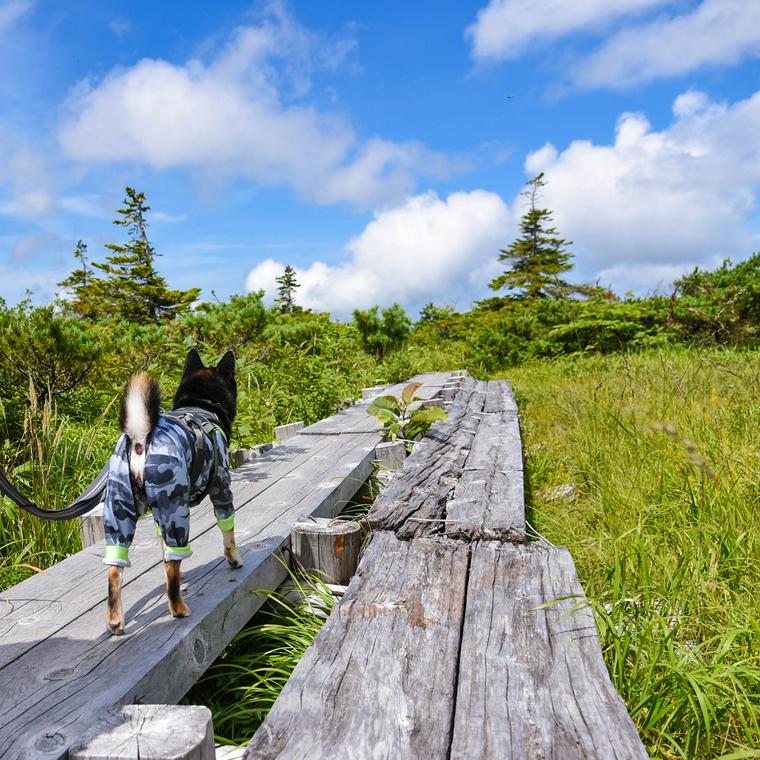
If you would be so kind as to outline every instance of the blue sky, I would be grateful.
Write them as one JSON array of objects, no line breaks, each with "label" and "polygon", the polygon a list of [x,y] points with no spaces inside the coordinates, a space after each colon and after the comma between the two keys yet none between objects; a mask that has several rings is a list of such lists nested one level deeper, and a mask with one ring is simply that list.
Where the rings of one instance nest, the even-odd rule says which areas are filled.
[{"label": "blue sky", "polygon": [[0,297],[14,304],[31,289],[35,301],[49,301],[74,263],[71,252],[81,237],[95,260],[103,260],[103,244],[121,239],[111,221],[127,184],[145,192],[151,205],[151,233],[160,269],[174,287],[202,286],[206,297],[270,288],[286,263],[298,270],[300,303],[346,317],[353,307],[400,302],[412,312],[428,301],[466,309],[500,270],[496,255],[516,235],[524,181],[542,170],[548,182],[543,199],[562,235],[573,242],[576,279],[611,285],[618,293],[666,290],[674,278],[695,266],[712,267],[728,256],[738,261],[760,248],[757,200],[760,174],[760,1],[744,0],[502,0],[467,2],[363,3],[356,2],[178,3],[0,0]]}]

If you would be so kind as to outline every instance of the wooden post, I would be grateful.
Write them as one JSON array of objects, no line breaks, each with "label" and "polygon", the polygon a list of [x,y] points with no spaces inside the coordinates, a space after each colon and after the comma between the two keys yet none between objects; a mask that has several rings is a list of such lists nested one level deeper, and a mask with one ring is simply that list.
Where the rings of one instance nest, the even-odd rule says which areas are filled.
[{"label": "wooden post", "polygon": [[80,740],[70,747],[68,754],[69,760],[215,760],[212,717],[208,708],[199,706],[153,705],[123,705],[113,707],[105,712]]},{"label": "wooden post", "polygon": [[305,424],[302,420],[295,422],[282,425],[274,428],[274,432],[275,440],[279,443],[283,442],[297,434],[298,431],[304,428]]},{"label": "wooden post", "polygon": [[249,449],[237,449],[230,451],[229,458],[231,467],[236,468],[247,462],[251,461],[273,448],[274,444],[270,442],[271,443],[259,444]]},{"label": "wooden post", "polygon": [[374,461],[378,462],[380,466],[392,471],[400,468],[406,459],[407,453],[404,443],[399,441],[379,443],[375,448],[374,455]]},{"label": "wooden post", "polygon": [[362,533],[360,525],[356,522],[321,518],[303,518],[293,525],[291,533],[291,549],[295,568],[302,572],[315,574],[327,582],[346,585],[355,572],[362,541]]},{"label": "wooden post", "polygon": [[386,384],[382,385],[365,388],[361,389],[361,395],[363,400],[366,400],[374,398],[379,395],[385,390],[391,386]]},{"label": "wooden post", "polygon": [[105,536],[104,531],[104,520],[103,505],[101,502],[91,511],[79,519],[79,529],[83,549],[95,544],[104,541]]}]

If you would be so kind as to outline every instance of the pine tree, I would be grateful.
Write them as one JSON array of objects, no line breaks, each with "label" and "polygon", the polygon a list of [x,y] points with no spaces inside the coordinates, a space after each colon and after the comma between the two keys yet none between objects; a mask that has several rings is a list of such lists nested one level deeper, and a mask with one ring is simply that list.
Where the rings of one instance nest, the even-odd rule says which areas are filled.
[{"label": "pine tree", "polygon": [[511,267],[489,284],[495,291],[505,287],[519,292],[518,298],[565,298],[574,293],[586,293],[587,287],[573,285],[561,279],[560,275],[572,269],[572,253],[566,248],[572,243],[557,236],[557,229],[548,226],[551,221],[551,212],[547,209],[540,209],[535,206],[541,189],[546,185],[542,173],[527,182],[527,188],[521,195],[529,199],[529,209],[521,218],[520,229],[521,235],[505,250],[501,250],[499,260],[511,262]]},{"label": "pine tree", "polygon": [[82,269],[77,269],[61,284],[74,289],[75,298],[70,305],[74,311],[88,317],[117,316],[132,322],[145,323],[159,323],[163,320],[173,318],[187,311],[200,294],[200,289],[194,288],[186,291],[169,289],[165,279],[155,270],[154,261],[157,255],[147,236],[147,213],[150,209],[143,194],[127,186],[123,207],[117,210],[118,217],[113,222],[126,230],[128,241],[123,244],[107,243],[106,248],[112,252],[103,263],[93,262],[92,266],[103,273],[105,277],[96,277],[87,269],[84,255],[86,248],[85,244],[78,245],[75,255],[82,263]]},{"label": "pine tree", "polygon": [[94,318],[101,316],[98,312],[98,305],[102,300],[105,289],[105,283],[94,275],[92,268],[88,266],[87,253],[87,244],[79,240],[74,251],[74,256],[79,262],[81,268],[75,270],[64,280],[58,283],[59,287],[69,288],[73,295],[70,305],[73,311],[83,317]]},{"label": "pine tree", "polygon": [[286,265],[283,274],[275,278],[278,285],[278,295],[274,302],[281,311],[292,313],[296,307],[294,297],[296,288],[301,286],[296,280],[295,271],[292,266]]}]

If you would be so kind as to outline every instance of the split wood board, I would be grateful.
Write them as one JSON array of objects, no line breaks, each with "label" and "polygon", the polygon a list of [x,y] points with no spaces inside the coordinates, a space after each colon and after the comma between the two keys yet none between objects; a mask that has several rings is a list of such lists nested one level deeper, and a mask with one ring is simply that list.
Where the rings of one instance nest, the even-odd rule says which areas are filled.
[{"label": "split wood board", "polygon": [[396,476],[376,500],[366,520],[372,530],[391,530],[402,540],[440,534],[445,531],[447,515],[446,506],[465,465],[479,421],[474,412],[482,410],[486,385],[467,378],[448,410],[448,419],[435,424],[406,460]]},{"label": "split wood board", "polygon": [[568,550],[534,544],[516,545],[489,542],[475,545],[471,561],[459,667],[458,688],[451,755],[452,760],[499,758],[527,758],[643,760],[648,757],[626,708],[610,680],[603,658],[592,614],[588,606]]},{"label": "split wood board", "polygon": [[[153,526],[146,524],[131,554],[133,567],[125,571],[124,604],[127,621],[126,635],[114,638],[105,632],[104,607],[105,575],[95,546],[68,560],[69,584],[59,570],[54,573],[54,583],[65,599],[60,603],[38,576],[30,580],[34,597],[16,587],[7,591],[20,606],[8,614],[16,616],[0,638],[0,758],[64,758],[69,745],[111,705],[121,703],[171,703],[179,700],[264,601],[256,589],[275,589],[286,575],[277,553],[288,541],[292,525],[304,515],[325,516],[335,515],[371,472],[375,435],[346,438],[299,436],[233,473],[238,543],[245,567],[232,571],[221,556],[221,538],[214,526],[210,506],[198,505],[192,516],[196,532],[204,514],[209,526],[193,539],[193,555],[183,562],[183,588],[193,615],[183,620],[172,620],[166,609],[163,565],[157,538],[147,538]],[[72,578],[86,588],[72,589]],[[22,619],[25,607],[32,619]]]},{"label": "split wood board", "polygon": [[567,550],[493,542],[469,544],[438,537],[399,541],[391,532],[374,533],[349,589],[302,660],[246,751],[246,760],[289,760],[302,757],[423,759],[528,758],[641,760],[648,756],[605,668],[593,620]]},{"label": "split wood board", "polygon": [[522,447],[517,409],[511,387],[506,381],[489,381],[486,388],[482,412],[472,411],[479,419],[476,433],[461,475],[447,504],[447,516],[450,521],[446,531],[451,535],[469,539],[493,539],[521,541],[525,535],[524,481]]},{"label": "split wood board", "polygon": [[504,381],[478,382],[467,378],[448,409],[449,419],[436,424],[405,462],[398,476],[378,498],[368,516],[368,523],[374,530],[394,530],[400,539],[406,539],[442,533],[467,540],[488,539],[523,541],[525,534],[524,482],[521,437],[511,387]]},{"label": "split wood board", "polygon": [[246,751],[245,760],[321,758],[424,758],[428,760],[447,759],[450,744],[460,636],[464,607],[468,548],[461,543],[439,539],[404,542],[387,532],[373,534],[355,577],[318,636],[306,652]]},{"label": "split wood board", "polygon": [[[375,418],[366,413],[373,400],[363,400],[329,418],[320,421],[301,430],[301,434],[309,434],[330,435],[378,431],[382,428]],[[425,400],[435,397],[439,393],[450,376],[448,372],[418,374],[407,381],[389,387],[377,395],[392,395],[399,396],[404,388],[410,383],[417,382],[422,384],[415,394]]]}]

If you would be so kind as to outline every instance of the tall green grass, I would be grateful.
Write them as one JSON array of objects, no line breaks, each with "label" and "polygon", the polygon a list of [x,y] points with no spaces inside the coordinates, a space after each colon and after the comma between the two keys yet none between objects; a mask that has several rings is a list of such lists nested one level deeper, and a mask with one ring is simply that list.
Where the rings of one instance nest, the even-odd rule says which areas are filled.
[{"label": "tall green grass", "polygon": [[[0,436],[0,463],[16,486],[27,496],[46,509],[60,509],[82,492],[107,459],[113,446],[112,434],[103,425],[112,405],[106,407],[94,425],[81,426],[62,415],[50,400],[39,401],[34,389],[30,387],[28,407],[24,414],[22,438],[15,443]],[[81,547],[77,520],[44,521],[23,511],[7,498],[0,495],[0,590],[15,584],[32,574],[60,561]]]},{"label": "tall green grass", "polygon": [[318,577],[310,576],[303,578],[291,574],[287,592],[266,590],[258,592],[267,596],[267,603],[246,628],[242,630],[186,696],[185,701],[191,704],[205,704],[212,711],[216,741],[225,744],[244,744],[248,742],[266,716],[285,685],[296,665],[321,628],[336,601],[329,589]]},{"label": "tall green grass", "polygon": [[555,543],[569,546],[594,609],[608,668],[652,756],[666,758],[760,757],[760,425],[760,353],[685,350],[649,355],[567,359],[530,364],[509,372],[520,406],[533,525]]}]

